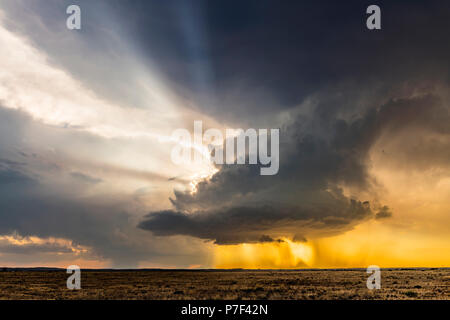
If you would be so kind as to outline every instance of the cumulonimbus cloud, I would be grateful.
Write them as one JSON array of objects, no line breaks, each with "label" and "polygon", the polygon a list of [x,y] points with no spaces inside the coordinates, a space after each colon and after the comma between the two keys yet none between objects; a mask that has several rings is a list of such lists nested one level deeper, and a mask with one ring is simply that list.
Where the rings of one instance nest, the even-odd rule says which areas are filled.
[{"label": "cumulonimbus cloud", "polygon": [[[370,193],[375,182],[369,173],[370,162],[369,153],[373,145],[386,134],[391,135],[407,130],[422,130],[429,133],[450,134],[448,107],[435,96],[426,95],[412,98],[392,100],[379,108],[369,110],[363,115],[350,120],[340,119],[323,119],[320,112],[314,113],[306,122],[303,118],[283,130],[280,153],[280,169],[278,175],[269,177],[259,176],[257,168],[253,166],[224,165],[213,177],[198,184],[196,193],[176,191],[172,210],[152,212],[138,226],[160,236],[177,235],[186,235],[214,241],[219,244],[230,244],[246,242],[259,242],[266,235],[274,239],[281,237],[297,238],[299,234],[307,237],[311,234],[319,234],[340,232],[366,219],[374,218],[379,219],[388,218],[393,214],[387,205],[371,208],[369,201],[351,199],[343,193],[342,186],[355,186]],[[314,127],[311,123],[320,126],[321,132],[313,134],[307,130]]]}]

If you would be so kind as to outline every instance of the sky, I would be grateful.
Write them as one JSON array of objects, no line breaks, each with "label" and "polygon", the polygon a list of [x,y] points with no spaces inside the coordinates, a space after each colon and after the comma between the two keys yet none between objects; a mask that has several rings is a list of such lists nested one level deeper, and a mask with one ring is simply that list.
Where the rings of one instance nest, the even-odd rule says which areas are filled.
[{"label": "sky", "polygon": [[[381,30],[366,29],[368,1],[190,1],[120,1],[0,0],[0,266],[67,266],[75,264],[83,268],[283,268],[390,267],[450,267],[450,124],[450,3],[446,1],[376,1],[381,9]],[[176,143],[171,134],[181,127],[193,132],[195,121],[202,121],[204,129],[253,128],[279,129],[279,172],[274,175],[260,175],[260,165],[199,163],[175,164],[170,157]],[[81,8],[81,30],[71,30],[66,27],[68,5],[75,4]],[[195,154],[200,146],[190,145]]]}]

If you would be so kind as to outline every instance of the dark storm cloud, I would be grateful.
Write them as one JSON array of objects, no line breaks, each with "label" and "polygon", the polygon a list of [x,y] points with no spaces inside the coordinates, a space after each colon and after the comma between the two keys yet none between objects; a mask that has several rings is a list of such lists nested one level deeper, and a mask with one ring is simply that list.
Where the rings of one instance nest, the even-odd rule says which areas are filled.
[{"label": "dark storm cloud", "polygon": [[369,31],[366,27],[366,7],[373,3],[369,1],[288,1],[284,2],[266,1],[170,1],[162,3],[158,1],[134,1],[134,6],[129,6],[120,1],[113,1],[111,6],[113,11],[129,21],[128,27],[139,43],[139,47],[150,61],[157,61],[164,74],[181,88],[181,92],[188,90],[198,102],[199,107],[204,113],[224,119],[251,123],[256,114],[267,114],[294,107],[313,94],[345,82],[355,83],[357,88],[361,82],[385,94],[391,93],[408,82],[450,80],[449,65],[450,45],[446,40],[450,26],[450,3],[443,1],[377,1],[382,10],[382,31]]},{"label": "dark storm cloud", "polygon": [[[371,32],[364,27],[366,3],[340,2],[280,4],[248,1],[244,3],[208,4],[203,11],[209,31],[209,65],[214,69],[216,91],[220,102],[215,108],[208,105],[205,111],[216,116],[251,123],[255,113],[270,117],[270,113],[290,108],[310,97],[315,102],[312,114],[304,113],[291,125],[281,129],[280,172],[274,177],[260,177],[255,166],[222,166],[210,181],[199,183],[196,194],[175,191],[174,210],[151,213],[139,226],[158,235],[184,234],[223,243],[255,242],[265,235],[272,237],[287,235],[298,237],[320,230],[339,232],[366,218],[388,218],[392,214],[388,207],[370,208],[370,203],[348,199],[339,186],[352,186],[370,192],[375,181],[369,174],[369,152],[376,142],[408,131],[413,139],[417,129],[447,136],[449,119],[446,97],[431,94],[438,88],[448,88],[450,46],[445,40],[450,16],[449,5],[440,1],[428,6],[418,2],[408,2],[407,11],[404,4],[381,2],[383,31]],[[445,148],[437,149],[434,159],[426,157],[426,150],[417,150],[417,157],[425,156],[430,166],[438,158],[447,159]],[[437,140],[427,144],[436,146]],[[235,5],[241,9],[236,14]]]},{"label": "dark storm cloud", "polygon": [[268,205],[263,205],[251,207],[235,207],[214,211],[205,212],[199,211],[190,214],[173,211],[163,211],[150,214],[147,219],[140,224],[141,228],[150,230],[156,235],[162,236],[173,235],[187,235],[209,240],[213,240],[218,244],[233,244],[240,243],[281,241],[264,234],[278,232],[289,233],[305,227],[306,222],[315,228],[339,226],[344,226],[355,220],[363,219],[370,214],[370,208],[357,201],[346,202],[342,199],[329,206],[323,203],[321,207],[308,208],[300,206],[296,207],[276,207]]},{"label": "dark storm cloud", "polygon": [[[427,95],[406,99],[392,100],[379,108],[369,110],[362,116],[348,120],[324,117],[319,106],[310,118],[302,118],[282,130],[280,145],[280,170],[276,176],[260,176],[257,166],[224,165],[210,180],[199,183],[195,194],[177,191],[172,202],[175,209],[150,213],[138,227],[151,231],[157,235],[187,235],[215,241],[220,244],[261,241],[265,234],[272,238],[287,236],[297,238],[310,235],[342,232],[357,223],[370,218],[382,219],[392,216],[390,207],[371,208],[369,202],[349,199],[339,186],[357,187],[359,191],[372,192],[375,182],[369,173],[369,152],[376,142],[387,134],[394,135],[403,132],[413,134],[442,134],[448,139],[450,118],[448,105],[435,96]],[[321,131],[313,133],[316,127]],[[434,165],[432,159],[428,165]]]},{"label": "dark storm cloud", "polygon": [[[13,16],[25,12],[31,12],[20,26],[14,26],[34,40],[36,46],[45,50],[52,59],[65,66],[71,73],[89,83],[98,93],[145,108],[147,102],[138,99],[140,84],[131,77],[133,68],[124,57],[131,53],[151,66],[155,66],[173,84],[172,89],[180,95],[197,102],[197,107],[206,114],[224,120],[252,124],[265,121],[281,110],[289,110],[303,102],[310,96],[332,88],[338,91],[368,91],[377,93],[376,99],[388,98],[406,86],[432,85],[439,81],[450,81],[450,44],[446,40],[450,24],[450,3],[443,1],[377,1],[382,10],[382,30],[371,31],[366,28],[366,9],[370,1],[246,1],[182,1],[135,0],[129,3],[120,0],[102,1],[77,1],[83,11],[83,26],[80,32],[65,33],[61,39],[61,22],[66,18],[65,9],[72,2],[66,1],[42,1],[31,4],[27,1],[6,1],[4,9]],[[88,59],[74,59],[72,52],[93,53],[92,59],[103,63],[93,63]],[[126,50],[118,39],[126,40],[134,50]],[[55,36],[61,43],[55,47]],[[100,78],[108,74],[108,82]],[[46,26],[42,31],[35,26]]]}]

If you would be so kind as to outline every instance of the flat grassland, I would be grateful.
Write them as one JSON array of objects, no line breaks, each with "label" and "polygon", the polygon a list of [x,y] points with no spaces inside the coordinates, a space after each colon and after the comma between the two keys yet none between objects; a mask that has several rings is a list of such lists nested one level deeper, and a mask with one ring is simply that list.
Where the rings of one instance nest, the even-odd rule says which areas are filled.
[{"label": "flat grassland", "polygon": [[219,270],[197,270],[193,271],[183,270],[81,270],[81,290],[67,290],[66,281],[69,276],[64,269],[39,271],[27,270],[8,270],[0,271],[0,299],[145,299],[174,299],[178,300],[189,299],[309,299],[450,299],[450,268],[431,269],[381,269],[381,290],[367,290],[366,281],[369,275],[364,269],[332,270]]}]

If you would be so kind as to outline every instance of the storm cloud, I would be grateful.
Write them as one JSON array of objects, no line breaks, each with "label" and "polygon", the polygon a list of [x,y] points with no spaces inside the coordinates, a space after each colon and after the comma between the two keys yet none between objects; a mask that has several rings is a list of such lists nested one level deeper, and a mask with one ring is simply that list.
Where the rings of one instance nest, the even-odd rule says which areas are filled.
[{"label": "storm cloud", "polygon": [[[157,235],[188,235],[221,243],[258,242],[265,234],[275,239],[283,236],[292,238],[340,233],[367,219],[391,218],[393,210],[378,198],[377,189],[382,188],[371,174],[371,152],[382,153],[396,139],[396,157],[409,152],[408,165],[415,167],[427,160],[426,166],[448,166],[449,111],[448,96],[450,47],[443,39],[448,28],[448,5],[440,2],[441,9],[413,2],[406,12],[400,5],[382,2],[383,28],[393,31],[370,32],[360,24],[365,21],[361,14],[367,6],[364,2],[325,3],[319,7],[307,2],[276,6],[272,2],[249,2],[240,4],[239,15],[233,15],[226,5],[219,10],[213,4],[203,7],[202,13],[207,17],[211,38],[207,48],[212,54],[208,65],[215,66],[215,86],[225,89],[214,90],[220,103],[209,105],[205,111],[243,124],[280,127],[280,169],[276,176],[260,177],[256,166],[221,166],[215,175],[197,185],[195,193],[174,190],[173,209],[151,212],[138,226]],[[359,199],[351,193],[364,194],[365,198]],[[414,144],[423,139],[427,140],[420,147]]]},{"label": "storm cloud", "polygon": [[[343,193],[343,187],[354,187],[369,193],[374,192],[375,180],[369,173],[370,162],[369,153],[376,142],[386,135],[393,135],[402,132],[422,132],[438,134],[448,138],[450,132],[448,124],[450,120],[448,106],[435,96],[427,95],[406,99],[395,99],[378,108],[370,110],[360,117],[353,117],[349,120],[323,117],[320,104],[310,117],[299,118],[291,125],[282,130],[280,146],[280,169],[278,175],[269,177],[259,176],[257,166],[224,165],[211,179],[200,182],[195,193],[175,191],[175,197],[172,202],[175,209],[150,213],[140,225],[141,228],[152,231],[155,235],[188,235],[210,240],[223,244],[260,241],[261,237],[267,234],[274,238],[330,234],[341,232],[361,221],[371,218],[381,219],[391,217],[392,211],[385,205],[373,209],[367,199],[353,200]],[[313,132],[314,128],[320,128],[320,132]],[[441,154],[448,154],[443,148]]]}]

